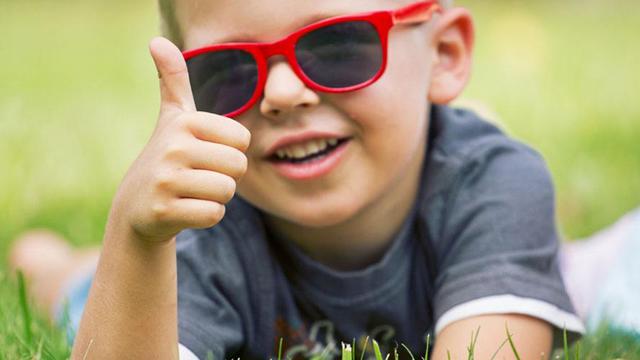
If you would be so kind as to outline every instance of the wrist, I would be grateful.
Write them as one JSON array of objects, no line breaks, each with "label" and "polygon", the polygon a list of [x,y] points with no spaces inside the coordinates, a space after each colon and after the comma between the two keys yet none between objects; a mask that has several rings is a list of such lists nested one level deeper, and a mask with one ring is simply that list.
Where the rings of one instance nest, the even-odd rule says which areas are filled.
[{"label": "wrist", "polygon": [[112,210],[108,218],[105,230],[105,237],[112,237],[120,239],[126,239],[125,241],[139,245],[144,248],[165,247],[175,242],[175,234],[151,235],[146,232],[141,231],[136,225],[119,216],[117,210]]}]

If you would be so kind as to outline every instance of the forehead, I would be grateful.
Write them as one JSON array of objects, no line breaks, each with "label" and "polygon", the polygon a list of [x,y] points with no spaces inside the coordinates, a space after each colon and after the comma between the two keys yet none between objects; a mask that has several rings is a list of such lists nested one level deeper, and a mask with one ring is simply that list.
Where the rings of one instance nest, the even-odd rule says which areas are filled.
[{"label": "forehead", "polygon": [[412,1],[388,0],[322,0],[318,1],[306,0],[176,0],[176,15],[181,27],[185,49],[191,49],[211,44],[235,41],[273,41],[309,23],[333,16],[369,11],[394,9]]}]

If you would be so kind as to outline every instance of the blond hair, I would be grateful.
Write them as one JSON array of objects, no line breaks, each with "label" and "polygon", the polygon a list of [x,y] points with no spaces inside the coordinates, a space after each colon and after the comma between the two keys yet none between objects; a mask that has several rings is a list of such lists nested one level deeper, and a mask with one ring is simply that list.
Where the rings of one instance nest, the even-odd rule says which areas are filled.
[{"label": "blond hair", "polygon": [[158,0],[158,7],[160,18],[160,28],[161,34],[170,40],[181,49],[183,49],[182,34],[177,18],[175,10],[175,0]]},{"label": "blond hair", "polygon": [[[182,33],[176,16],[175,7],[175,0],[158,0],[158,5],[160,17],[160,29],[161,33],[175,44],[181,49],[183,49]],[[452,6],[454,0],[439,0],[440,4],[445,8],[448,8]]]}]

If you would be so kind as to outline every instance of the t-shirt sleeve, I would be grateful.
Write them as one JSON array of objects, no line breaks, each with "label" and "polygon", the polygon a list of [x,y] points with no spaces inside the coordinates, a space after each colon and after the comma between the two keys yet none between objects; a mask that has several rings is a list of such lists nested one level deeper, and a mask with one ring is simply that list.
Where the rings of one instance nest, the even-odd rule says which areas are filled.
[{"label": "t-shirt sleeve", "polygon": [[238,308],[243,306],[242,302],[246,295],[246,290],[237,256],[230,246],[225,246],[226,239],[222,236],[213,236],[206,230],[188,230],[181,233],[177,239],[178,297],[178,327],[180,344],[199,359],[223,359],[237,353],[244,343],[243,324]]},{"label": "t-shirt sleeve", "polygon": [[434,301],[434,314],[436,321],[436,333],[450,323],[467,317],[485,314],[518,313],[543,319],[555,326],[556,340],[565,327],[571,336],[584,332],[581,321],[575,314],[560,274],[557,258],[558,240],[555,218],[553,186],[545,163],[537,153],[524,145],[508,140],[500,140],[500,144],[471,151],[468,159],[463,161],[445,204],[442,228],[435,249],[438,262]]}]

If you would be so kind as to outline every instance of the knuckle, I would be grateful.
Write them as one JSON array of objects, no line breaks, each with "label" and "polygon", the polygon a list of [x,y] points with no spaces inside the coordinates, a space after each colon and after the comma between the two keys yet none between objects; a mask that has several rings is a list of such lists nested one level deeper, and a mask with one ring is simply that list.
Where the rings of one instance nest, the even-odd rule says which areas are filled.
[{"label": "knuckle", "polygon": [[220,122],[219,115],[214,114],[205,112],[197,112],[193,114],[191,124],[191,130],[194,135],[199,134],[204,137],[208,137],[208,133],[213,129],[217,129],[221,126],[224,126]]},{"label": "knuckle", "polygon": [[179,114],[176,119],[177,126],[179,126],[191,132],[196,127],[199,120],[199,113],[191,111],[186,111]]},{"label": "knuckle", "polygon": [[162,222],[167,220],[170,216],[170,207],[166,204],[162,202],[157,202],[152,205],[150,209],[152,218],[156,221]]},{"label": "knuckle", "polygon": [[179,141],[174,142],[168,145],[165,151],[165,158],[168,160],[178,160],[185,159],[188,155],[188,151],[186,147]]},{"label": "knuckle", "polygon": [[163,76],[184,76],[188,75],[187,68],[183,66],[170,66],[166,68],[165,68],[162,74],[159,75]]},{"label": "knuckle", "polygon": [[157,190],[166,191],[172,188],[175,180],[173,175],[168,171],[161,171],[156,174],[154,179],[155,187]]},{"label": "knuckle", "polygon": [[203,111],[197,111],[196,114],[203,119],[214,119],[220,116],[215,114]]},{"label": "knuckle", "polygon": [[185,126],[189,129],[191,130],[196,129],[199,123],[203,121],[203,117],[204,119],[206,113],[200,112],[186,112],[182,114],[183,119],[182,121]]}]

